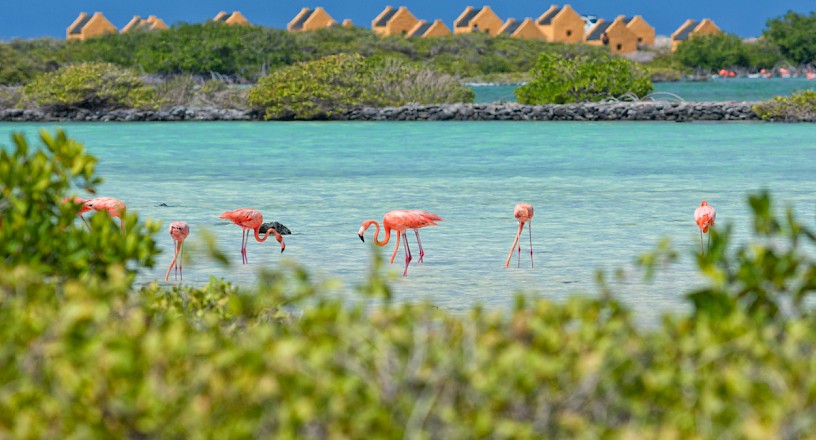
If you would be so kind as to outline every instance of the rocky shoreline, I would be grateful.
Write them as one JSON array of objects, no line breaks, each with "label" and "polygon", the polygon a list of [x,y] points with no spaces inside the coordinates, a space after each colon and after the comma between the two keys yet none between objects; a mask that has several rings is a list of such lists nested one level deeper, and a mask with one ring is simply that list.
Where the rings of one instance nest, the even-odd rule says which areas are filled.
[{"label": "rocky shoreline", "polygon": [[[747,121],[761,119],[751,108],[753,102],[656,102],[581,103],[577,104],[532,106],[513,103],[499,103],[424,105],[411,104],[399,107],[363,108],[339,111],[329,116],[323,115],[312,120],[357,121],[444,121],[448,120],[465,121],[598,121]],[[170,109],[157,111],[125,109],[102,111],[80,110],[45,112],[38,110],[6,109],[0,110],[0,122],[44,122],[67,121],[104,122],[110,121],[125,122],[150,121],[263,121],[263,114],[256,110],[175,107]],[[289,117],[278,120],[293,120]]]}]

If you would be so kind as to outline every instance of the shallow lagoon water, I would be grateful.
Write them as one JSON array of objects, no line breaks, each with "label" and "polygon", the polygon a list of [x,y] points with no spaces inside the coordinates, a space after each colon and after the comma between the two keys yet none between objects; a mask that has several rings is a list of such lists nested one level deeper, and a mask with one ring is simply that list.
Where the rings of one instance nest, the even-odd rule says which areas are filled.
[{"label": "shallow lagoon water", "polygon": [[[197,123],[122,123],[0,124],[0,144],[8,146],[11,131],[23,131],[33,140],[38,130],[61,127],[99,158],[98,172],[106,179],[98,193],[124,200],[132,212],[164,222],[157,239],[163,251],[155,268],[139,274],[138,283],[161,282],[172,255],[172,242],[166,229],[170,221],[184,220],[191,224],[191,243],[202,229],[211,231],[234,264],[228,269],[204,258],[200,247],[188,246],[184,283],[201,285],[212,276],[253,287],[260,267],[276,268],[284,259],[300,263],[321,279],[338,280],[341,285],[333,294],[354,297],[354,287],[364,281],[371,259],[373,227],[362,244],[356,234],[363,219],[378,219],[390,209],[423,209],[437,213],[446,220],[438,226],[420,230],[426,262],[418,265],[414,236],[410,240],[415,256],[407,278],[402,279],[402,249],[391,269],[395,294],[400,301],[430,300],[449,310],[464,310],[477,303],[502,309],[513,304],[513,292],[524,291],[561,300],[571,293],[598,294],[593,275],[597,269],[605,270],[618,297],[634,308],[639,320],[649,321],[686,308],[682,295],[702,282],[694,269],[694,255],[699,249],[699,233],[693,221],[693,211],[704,198],[718,210],[718,224],[733,223],[738,241],[749,238],[748,194],[764,188],[772,190],[778,208],[790,202],[809,226],[816,220],[816,128],[811,124],[731,123],[566,122],[436,122],[318,123],[306,122],[236,123],[201,122]],[[293,230],[283,255],[274,240],[248,243],[248,266],[240,265],[240,228],[217,218],[222,211],[250,206]],[[522,269],[502,267],[517,228],[512,207],[523,200],[536,206],[532,224],[535,267],[530,269],[526,231],[522,241]],[[634,264],[637,256],[653,248],[663,236],[672,239],[681,261],[663,270],[653,282],[645,282]],[[616,281],[611,273],[620,267],[626,277]],[[394,241],[381,251],[389,258]]]}]

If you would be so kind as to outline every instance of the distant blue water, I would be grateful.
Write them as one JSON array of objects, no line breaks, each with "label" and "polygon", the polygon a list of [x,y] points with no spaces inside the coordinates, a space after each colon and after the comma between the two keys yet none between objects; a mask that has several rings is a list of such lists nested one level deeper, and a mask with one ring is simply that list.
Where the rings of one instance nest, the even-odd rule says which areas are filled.
[{"label": "distant blue water", "polygon": [[[727,78],[699,82],[687,81],[654,83],[654,93],[665,98],[664,92],[676,95],[687,101],[761,101],[770,99],[775,96],[785,96],[800,90],[816,90],[816,81],[803,78]],[[476,86],[472,87],[476,95],[475,102],[483,103],[488,102],[515,102],[514,85],[502,86]]]},{"label": "distant blue water", "polygon": [[[288,122],[284,123],[134,123],[0,124],[0,144],[9,146],[9,132],[22,130],[33,140],[38,129],[62,126],[99,158],[99,171],[105,179],[99,195],[121,198],[139,217],[161,220],[164,226],[157,238],[164,252],[156,268],[139,275],[140,284],[164,278],[172,243],[166,228],[170,221],[186,220],[192,229],[184,282],[201,285],[212,275],[251,287],[259,267],[278,267],[284,259],[302,263],[320,279],[337,279],[342,285],[334,294],[351,296],[368,271],[373,230],[369,230],[365,245],[356,236],[362,220],[379,219],[391,209],[424,209],[442,215],[444,223],[421,231],[426,263],[411,265],[408,278],[402,280],[402,250],[392,266],[396,296],[403,301],[429,299],[446,308],[460,311],[476,303],[499,307],[510,306],[515,291],[522,290],[560,299],[573,292],[596,294],[595,269],[607,270],[614,290],[645,320],[654,320],[661,312],[684,309],[682,294],[700,283],[692,264],[700,239],[691,214],[704,198],[717,209],[719,224],[733,223],[739,241],[748,238],[747,193],[770,187],[780,205],[791,202],[811,227],[816,217],[816,147],[813,124],[578,122],[426,122],[330,123]],[[250,206],[289,227],[295,235],[286,237],[287,251],[281,256],[274,241],[248,244],[249,266],[240,266],[240,228],[217,218],[222,211]],[[530,269],[526,229],[520,269],[502,268],[517,228],[512,207],[522,200],[534,204],[536,211],[532,222],[535,269]],[[682,258],[651,283],[644,282],[632,262],[665,236],[672,239]],[[210,230],[235,264],[228,270],[204,259],[200,248],[192,246],[202,230]],[[610,273],[621,267],[626,279],[616,281]],[[390,257],[393,241],[382,252]]]}]

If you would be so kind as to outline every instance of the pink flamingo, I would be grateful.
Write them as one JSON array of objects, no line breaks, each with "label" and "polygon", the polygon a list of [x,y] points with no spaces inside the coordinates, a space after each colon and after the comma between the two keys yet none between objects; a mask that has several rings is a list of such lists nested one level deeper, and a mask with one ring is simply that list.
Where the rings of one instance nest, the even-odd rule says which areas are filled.
[{"label": "pink flamingo", "polygon": [[[530,236],[530,244],[531,266],[533,268],[533,256],[531,230],[531,223],[534,213],[533,205],[521,203],[515,206],[514,211],[514,216],[518,222],[518,230],[506,261],[505,268],[508,268],[514,250],[517,245],[525,223],[530,222],[528,229]],[[519,243],[518,248],[518,267],[520,267],[520,259],[521,247]]]},{"label": "pink flamingo", "polygon": [[[701,253],[704,253],[703,246],[703,234],[708,232],[710,227],[713,227],[715,223],[716,213],[715,209],[708,205],[707,201],[704,200],[699,207],[696,208],[694,212],[694,219],[701,233]],[[710,246],[710,233],[709,235],[709,248]]]},{"label": "pink flamingo", "polygon": [[364,242],[364,233],[372,224],[375,225],[375,244],[379,246],[384,246],[389,242],[392,230],[397,231],[397,240],[396,245],[391,257],[390,262],[392,265],[400,245],[400,239],[404,237],[405,249],[405,266],[403,276],[407,276],[407,270],[412,257],[408,243],[406,229],[413,229],[415,233],[420,251],[419,263],[423,262],[424,253],[419,236],[418,229],[424,227],[437,225],[437,221],[443,221],[442,218],[435,214],[420,210],[393,210],[384,215],[382,223],[385,230],[385,236],[383,241],[379,241],[380,225],[374,220],[368,220],[363,222],[358,233],[359,238]]},{"label": "pink flamingo", "polygon": [[101,197],[84,201],[84,210],[106,211],[112,217],[116,217],[120,218],[120,225],[122,234],[125,234],[125,222],[124,217],[126,213],[126,205],[121,200],[109,197]]},{"label": "pink flamingo", "polygon": [[[169,232],[174,242],[175,253],[166,274],[165,281],[169,281],[169,274],[171,269],[175,267],[176,268],[174,280],[180,277],[183,281],[183,243],[189,234],[190,230],[188,223],[181,221],[175,221],[169,224]],[[180,254],[182,255],[182,260],[176,261]]]},{"label": "pink flamingo", "polygon": [[281,235],[273,228],[268,228],[263,238],[259,237],[259,230],[263,222],[263,216],[259,211],[248,208],[242,208],[222,213],[219,218],[228,220],[239,226],[243,229],[242,234],[242,245],[241,252],[243,265],[248,263],[246,252],[246,248],[249,237],[249,230],[254,230],[255,239],[259,242],[263,242],[269,237],[270,233],[274,233],[276,239],[281,245],[281,254],[285,249],[285,244]]},{"label": "pink flamingo", "polygon": [[77,214],[78,216],[83,222],[90,231],[90,226],[87,221],[82,214],[91,210],[92,209],[84,204],[88,201],[80,197],[67,197],[62,200],[62,203],[72,203],[79,206],[79,210]]}]

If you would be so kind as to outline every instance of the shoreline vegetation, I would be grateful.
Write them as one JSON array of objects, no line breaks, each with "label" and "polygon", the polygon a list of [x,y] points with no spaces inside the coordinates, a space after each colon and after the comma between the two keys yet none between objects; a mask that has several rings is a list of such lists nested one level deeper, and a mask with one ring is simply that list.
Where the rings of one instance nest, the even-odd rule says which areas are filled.
[{"label": "shoreline vegetation", "polygon": [[[751,237],[737,239],[732,224],[712,228],[709,250],[696,256],[697,269],[705,281],[692,291],[658,291],[654,295],[683,295],[689,311],[667,315],[655,327],[639,327],[631,311],[598,271],[598,294],[558,301],[530,294],[499,292],[516,299],[509,311],[475,304],[465,313],[452,313],[431,303],[400,303],[393,298],[382,255],[373,251],[369,273],[358,286],[359,297],[347,299],[332,295],[332,285],[294,263],[260,271],[257,288],[242,288],[213,277],[206,286],[135,285],[135,273],[154,267],[161,255],[156,242],[161,225],[131,209],[121,219],[127,226],[124,233],[103,211],[91,217],[87,228],[76,218],[81,205],[61,201],[82,191],[96,193],[103,179],[96,174],[97,159],[62,131],[41,131],[39,144],[18,133],[0,151],[0,378],[0,438],[73,438],[681,438],[726,439],[806,438],[816,430],[816,341],[813,296],[816,291],[815,231],[790,208],[775,207],[768,191],[749,195]],[[669,269],[679,255],[666,238],[654,250],[639,257],[639,268],[647,280]],[[229,267],[230,262],[211,235],[194,236],[211,259]]]}]

